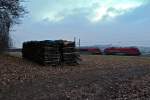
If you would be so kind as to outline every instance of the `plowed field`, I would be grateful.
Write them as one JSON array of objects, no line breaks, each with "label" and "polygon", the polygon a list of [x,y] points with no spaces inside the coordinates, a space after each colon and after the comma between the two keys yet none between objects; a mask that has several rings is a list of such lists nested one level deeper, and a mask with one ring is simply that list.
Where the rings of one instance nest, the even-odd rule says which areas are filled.
[{"label": "plowed field", "polygon": [[26,60],[19,58],[5,55],[1,55],[0,58],[0,100],[149,100],[150,98],[150,57],[144,57],[110,56],[102,56],[98,55],[98,56],[93,55],[89,56],[90,55],[81,56],[82,60],[81,64],[77,66],[61,66],[57,67],[45,66],[41,66]]}]

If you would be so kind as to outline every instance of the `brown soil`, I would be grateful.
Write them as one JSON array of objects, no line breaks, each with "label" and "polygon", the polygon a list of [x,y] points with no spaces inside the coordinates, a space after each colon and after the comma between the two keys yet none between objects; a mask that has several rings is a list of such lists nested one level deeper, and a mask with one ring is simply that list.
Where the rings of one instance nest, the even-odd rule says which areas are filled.
[{"label": "brown soil", "polygon": [[4,55],[0,55],[0,100],[149,100],[150,98],[150,58],[146,57],[142,57],[112,56],[82,56],[82,61],[80,65],[76,66],[61,66],[57,67],[45,66],[41,66],[31,62],[18,58]]}]

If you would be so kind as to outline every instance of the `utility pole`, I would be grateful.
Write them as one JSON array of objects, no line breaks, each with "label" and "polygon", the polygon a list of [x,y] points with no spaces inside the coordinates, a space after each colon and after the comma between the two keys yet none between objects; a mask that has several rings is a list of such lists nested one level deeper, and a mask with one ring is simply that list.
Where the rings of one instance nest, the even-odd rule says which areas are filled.
[{"label": "utility pole", "polygon": [[81,43],[80,45],[81,41],[79,37],[79,50],[81,45]]},{"label": "utility pole", "polygon": [[74,42],[76,47],[76,37],[74,37]]}]

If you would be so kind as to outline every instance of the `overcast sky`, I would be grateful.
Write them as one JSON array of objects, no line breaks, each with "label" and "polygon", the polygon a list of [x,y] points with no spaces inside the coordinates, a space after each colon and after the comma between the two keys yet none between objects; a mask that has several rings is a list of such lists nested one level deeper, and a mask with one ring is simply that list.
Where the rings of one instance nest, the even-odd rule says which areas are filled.
[{"label": "overcast sky", "polygon": [[11,34],[15,47],[21,47],[22,42],[30,40],[47,40],[64,39],[73,40],[74,37],[81,39],[81,45],[103,45],[110,44],[124,46],[150,46],[150,0],[25,0],[28,1],[23,4],[25,6],[29,13],[25,15],[22,20],[21,24],[15,26]]}]

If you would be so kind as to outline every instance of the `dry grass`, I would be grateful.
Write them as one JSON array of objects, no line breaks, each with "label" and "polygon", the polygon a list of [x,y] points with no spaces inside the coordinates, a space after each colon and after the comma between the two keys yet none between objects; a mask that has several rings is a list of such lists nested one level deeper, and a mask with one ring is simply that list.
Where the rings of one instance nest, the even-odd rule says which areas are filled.
[{"label": "dry grass", "polygon": [[0,100],[128,100],[126,99],[133,100],[145,100],[145,99],[149,100],[150,98],[150,57],[143,57],[111,56],[82,56],[82,61],[80,65],[76,66],[61,66],[57,67],[45,66],[41,66],[31,62],[16,57],[1,55],[0,58]]}]

